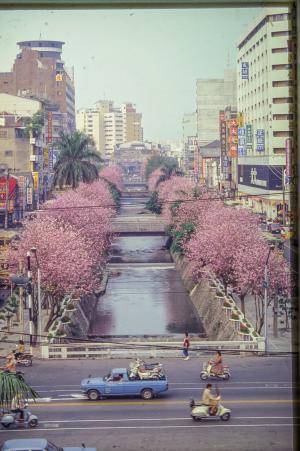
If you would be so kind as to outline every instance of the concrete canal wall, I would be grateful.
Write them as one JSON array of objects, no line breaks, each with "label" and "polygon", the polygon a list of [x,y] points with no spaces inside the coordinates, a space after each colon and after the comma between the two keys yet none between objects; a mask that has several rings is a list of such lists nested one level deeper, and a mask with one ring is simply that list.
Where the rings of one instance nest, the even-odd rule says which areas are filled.
[{"label": "concrete canal wall", "polygon": [[221,303],[215,298],[216,290],[210,287],[208,280],[203,279],[198,283],[194,282],[191,276],[189,264],[187,259],[175,253],[171,253],[173,259],[185,287],[189,293],[191,300],[200,318],[205,330],[206,335],[208,340],[239,340],[240,338],[232,321],[227,318]]}]

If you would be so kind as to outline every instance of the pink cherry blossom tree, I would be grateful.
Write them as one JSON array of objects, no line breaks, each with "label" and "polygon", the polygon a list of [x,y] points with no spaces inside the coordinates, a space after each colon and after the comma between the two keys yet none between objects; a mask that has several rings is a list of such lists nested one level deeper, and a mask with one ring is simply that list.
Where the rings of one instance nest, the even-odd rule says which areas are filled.
[{"label": "pink cherry blossom tree", "polygon": [[102,178],[115,185],[116,187],[120,192],[124,190],[124,177],[122,169],[118,166],[116,165],[112,165],[106,167],[101,170],[99,174],[100,178]]}]

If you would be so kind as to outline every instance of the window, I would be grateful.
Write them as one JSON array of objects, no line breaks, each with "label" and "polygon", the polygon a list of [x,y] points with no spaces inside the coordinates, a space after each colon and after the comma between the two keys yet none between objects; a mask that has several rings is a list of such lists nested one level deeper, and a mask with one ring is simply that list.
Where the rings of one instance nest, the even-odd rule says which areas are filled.
[{"label": "window", "polygon": [[25,130],[20,128],[15,128],[15,137],[18,138],[23,138],[27,137],[25,135]]},{"label": "window", "polygon": [[291,131],[274,131],[273,133],[273,137],[291,137],[293,136],[293,132]]},{"label": "window", "polygon": [[273,153],[278,154],[285,154],[285,148],[273,148]]},{"label": "window", "polygon": [[272,53],[286,53],[288,52],[288,48],[273,48],[272,51]]},{"label": "window", "polygon": [[278,87],[291,86],[293,85],[293,81],[291,80],[286,80],[284,81],[273,81],[272,84],[273,87]]},{"label": "window", "polygon": [[273,98],[273,104],[279,104],[288,103],[292,103],[293,101],[292,97],[284,97],[280,98]]},{"label": "window", "polygon": [[13,155],[13,151],[11,150],[5,150],[4,155],[5,153],[5,157],[12,157]]},{"label": "window", "polygon": [[276,32],[271,32],[271,36],[273,37],[280,36],[289,36],[290,34],[290,32],[288,31],[274,31]]},{"label": "window", "polygon": [[273,114],[273,120],[293,120],[293,114]]},{"label": "window", "polygon": [[278,64],[276,65],[272,65],[272,70],[279,70],[292,69],[292,64]]}]

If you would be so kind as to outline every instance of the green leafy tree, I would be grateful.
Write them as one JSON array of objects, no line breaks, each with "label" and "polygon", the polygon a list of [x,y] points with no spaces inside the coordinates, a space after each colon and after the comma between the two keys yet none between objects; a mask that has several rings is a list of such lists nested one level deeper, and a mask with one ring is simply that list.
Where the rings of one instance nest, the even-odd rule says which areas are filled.
[{"label": "green leafy tree", "polygon": [[25,135],[28,137],[32,136],[33,137],[37,137],[41,134],[43,126],[44,126],[45,119],[44,112],[40,110],[39,110],[30,118],[25,118],[24,122],[25,124]]},{"label": "green leafy tree", "polygon": [[157,191],[153,191],[149,199],[146,204],[146,208],[152,212],[157,214],[161,214],[162,210],[162,204],[159,200]]},{"label": "green leafy tree", "polygon": [[164,177],[168,178],[170,177],[172,173],[176,172],[178,169],[178,163],[176,159],[172,157],[168,157],[160,155],[154,155],[153,157],[148,160],[146,165],[145,172],[146,179],[148,179],[149,175],[156,169],[161,168],[164,173]]},{"label": "green leafy tree", "polygon": [[12,372],[0,371],[0,407],[8,409],[11,407],[12,400],[18,395],[25,401],[27,401],[30,399],[36,399],[39,394],[26,383],[22,373],[18,372],[14,373]]},{"label": "green leafy tree", "polygon": [[54,167],[54,186],[58,186],[61,188],[66,185],[76,188],[81,181],[86,183],[91,182],[98,178],[99,169],[96,164],[102,161],[99,154],[95,149],[93,140],[82,132],[76,131],[71,134],[61,133],[61,140],[57,143],[60,149],[60,153],[57,161]]}]

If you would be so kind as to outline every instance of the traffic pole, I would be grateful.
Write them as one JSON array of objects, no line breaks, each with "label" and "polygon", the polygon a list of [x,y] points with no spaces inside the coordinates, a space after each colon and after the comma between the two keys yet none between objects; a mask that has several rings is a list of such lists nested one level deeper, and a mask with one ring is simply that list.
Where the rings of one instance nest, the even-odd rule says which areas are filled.
[{"label": "traffic pole", "polygon": [[31,272],[31,268],[30,253],[28,250],[27,255],[27,274],[29,281],[28,288],[28,300],[29,320],[29,331],[30,339],[29,343],[30,347],[30,352],[32,355],[33,351],[33,325],[32,304],[32,287]]}]

